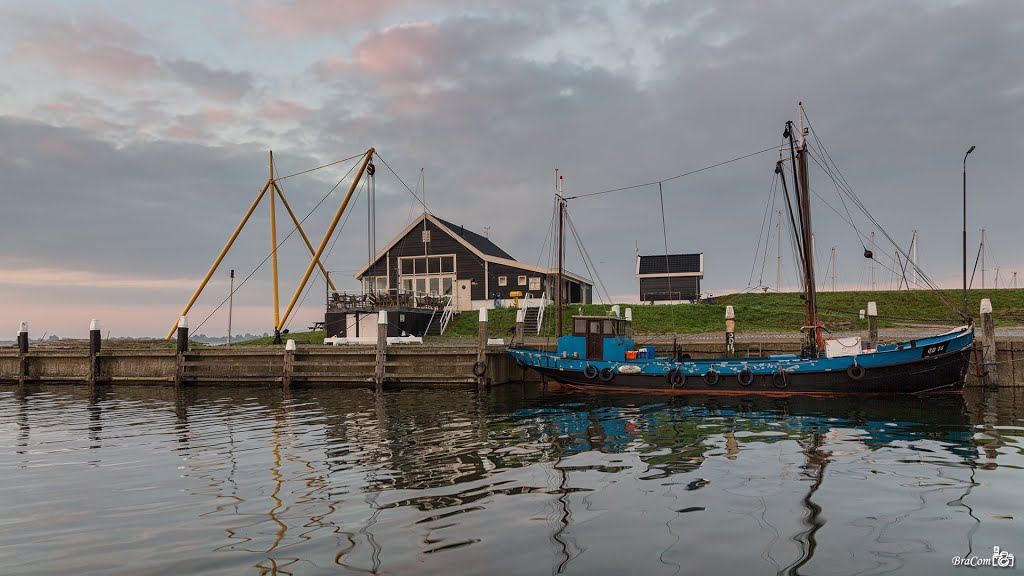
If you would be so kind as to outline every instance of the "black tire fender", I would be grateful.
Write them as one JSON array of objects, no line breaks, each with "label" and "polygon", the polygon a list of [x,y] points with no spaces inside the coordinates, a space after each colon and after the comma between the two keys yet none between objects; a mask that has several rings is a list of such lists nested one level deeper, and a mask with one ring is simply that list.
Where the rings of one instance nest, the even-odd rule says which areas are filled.
[{"label": "black tire fender", "polygon": [[597,377],[599,373],[598,369],[594,365],[587,364],[583,372],[584,376],[589,379],[593,379]]},{"label": "black tire fender", "polygon": [[703,379],[706,385],[710,386],[714,386],[719,382],[720,378],[720,373],[712,369],[707,372],[703,375]]},{"label": "black tire fender", "polygon": [[668,373],[667,378],[672,388],[681,387],[684,383],[686,379],[686,375],[676,368],[672,368]]},{"label": "black tire fender", "polygon": [[854,364],[849,366],[846,371],[849,378],[855,381],[859,381],[862,380],[867,370],[862,365]]},{"label": "black tire fender", "polygon": [[474,375],[478,377],[481,377],[485,375],[487,371],[487,364],[483,362],[478,361],[473,364],[472,370]]},{"label": "black tire fender", "polygon": [[748,368],[744,368],[742,371],[737,374],[737,378],[740,385],[745,387],[749,386],[754,382],[755,376]]},{"label": "black tire fender", "polygon": [[779,389],[784,389],[788,387],[788,377],[784,371],[780,370],[772,375],[772,382],[775,387]]},{"label": "black tire fender", "polygon": [[607,382],[613,379],[616,373],[609,367],[604,367],[600,372],[599,378],[603,382]]}]

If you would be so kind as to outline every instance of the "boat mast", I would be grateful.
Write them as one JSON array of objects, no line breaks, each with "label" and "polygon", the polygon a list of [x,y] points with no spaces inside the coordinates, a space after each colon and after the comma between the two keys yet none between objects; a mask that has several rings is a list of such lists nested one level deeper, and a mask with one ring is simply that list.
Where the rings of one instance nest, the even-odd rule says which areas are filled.
[{"label": "boat mast", "polygon": [[[801,246],[804,271],[804,292],[807,310],[807,320],[808,334],[806,348],[811,358],[818,354],[817,343],[820,332],[817,321],[816,306],[816,292],[813,249],[810,239],[813,233],[811,220],[808,178],[808,166],[806,146],[806,131],[803,125],[803,111],[801,102],[800,109],[799,142],[794,154],[795,191],[798,203],[802,240]],[[787,128],[791,151],[793,151],[792,123],[789,121]]]},{"label": "boat mast", "polygon": [[563,279],[564,233],[564,218],[565,200],[563,196],[563,184],[562,176],[558,176],[557,186],[558,186],[556,195],[558,204],[558,267],[556,293],[557,319],[556,337],[561,338],[563,334]]}]

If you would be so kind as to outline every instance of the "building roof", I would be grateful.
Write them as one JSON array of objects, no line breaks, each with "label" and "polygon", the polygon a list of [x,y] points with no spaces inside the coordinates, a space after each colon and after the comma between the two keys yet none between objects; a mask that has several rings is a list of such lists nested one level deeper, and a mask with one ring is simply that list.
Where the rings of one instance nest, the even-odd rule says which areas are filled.
[{"label": "building roof", "polygon": [[692,254],[679,254],[639,256],[637,275],[673,274],[684,273],[703,273],[702,266],[702,253],[694,253]]},{"label": "building roof", "polygon": [[[385,257],[389,250],[417,226],[426,219],[439,226],[441,230],[451,235],[456,241],[461,243],[482,260],[544,274],[555,274],[557,269],[543,267],[518,261],[485,237],[428,213],[424,213],[414,220],[389,243],[377,253],[371,262],[364,265],[356,272],[355,277],[359,280],[374,263]],[[580,283],[587,286],[593,286],[593,281],[568,271],[562,272],[566,278]]]},{"label": "building roof", "polygon": [[454,234],[460,237],[479,251],[485,255],[514,260],[514,258],[491,241],[486,237],[467,229],[461,225],[454,224],[449,221],[439,218],[436,219]]}]

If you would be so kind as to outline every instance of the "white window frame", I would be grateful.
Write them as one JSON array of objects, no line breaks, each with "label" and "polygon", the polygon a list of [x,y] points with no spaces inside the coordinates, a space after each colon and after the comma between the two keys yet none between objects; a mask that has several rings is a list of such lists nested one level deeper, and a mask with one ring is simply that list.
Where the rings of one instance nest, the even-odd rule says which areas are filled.
[{"label": "white window frame", "polygon": [[518,276],[517,281],[518,286],[526,286],[527,284],[527,276],[525,275],[522,275]]},{"label": "white window frame", "polygon": [[507,276],[499,276],[498,279],[498,286],[502,287],[507,286]]},{"label": "white window frame", "polygon": [[530,277],[529,280],[529,291],[541,291],[541,277]]}]

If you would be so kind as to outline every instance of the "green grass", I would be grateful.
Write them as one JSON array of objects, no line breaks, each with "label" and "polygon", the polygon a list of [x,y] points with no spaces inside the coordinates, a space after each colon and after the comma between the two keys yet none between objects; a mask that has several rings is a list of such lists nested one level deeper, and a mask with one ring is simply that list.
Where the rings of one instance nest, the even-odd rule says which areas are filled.
[{"label": "green grass", "polygon": [[[632,308],[634,333],[639,335],[686,334],[724,331],[725,306],[732,305],[735,311],[737,332],[797,332],[804,322],[805,307],[798,293],[749,293],[722,296],[713,304],[648,305],[622,304],[621,309]],[[867,308],[867,301],[875,301],[878,306],[880,328],[923,324],[956,325],[958,317],[931,291],[921,291],[829,292],[819,293],[819,318],[831,330],[867,330],[867,322],[858,319],[858,310]],[[997,326],[1024,326],[1024,290],[1001,289],[997,290],[971,290],[968,296],[968,308],[972,316],[977,317],[981,298],[989,298],[992,302]],[[456,314],[442,339],[472,339],[478,336],[478,311]],[[488,333],[492,337],[508,337],[514,327],[515,309],[503,308],[489,311]],[[299,343],[322,343],[325,334],[321,332],[288,333],[283,340],[294,339]],[[545,313],[545,324],[541,336],[554,336],[555,307],[548,307]],[[571,332],[571,317],[579,312],[580,305],[565,306],[563,318],[564,332]],[[585,315],[608,315],[611,305],[582,305]],[[940,293],[955,308],[960,309],[961,295],[958,290],[945,290]],[[245,343],[256,345],[269,345],[273,338],[262,338]]]},{"label": "green grass", "polygon": [[[321,331],[299,332],[292,332],[282,335],[282,342],[286,342],[290,339],[295,340],[297,344],[318,344],[322,345],[326,335],[326,331]],[[273,341],[273,336],[263,338],[259,338],[238,343],[237,346],[262,345],[260,346],[272,345]]]}]

